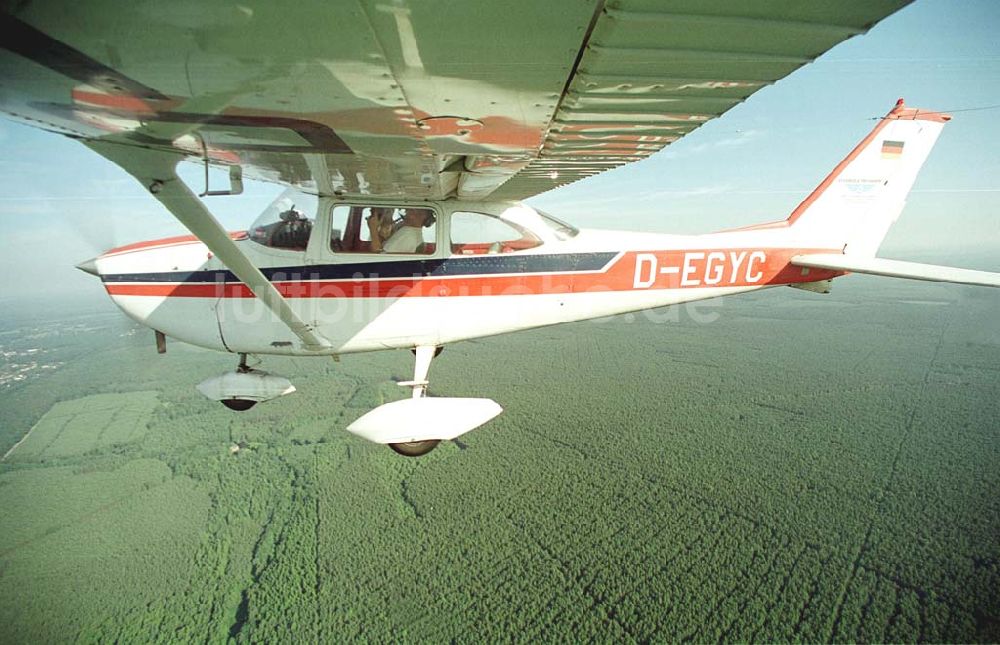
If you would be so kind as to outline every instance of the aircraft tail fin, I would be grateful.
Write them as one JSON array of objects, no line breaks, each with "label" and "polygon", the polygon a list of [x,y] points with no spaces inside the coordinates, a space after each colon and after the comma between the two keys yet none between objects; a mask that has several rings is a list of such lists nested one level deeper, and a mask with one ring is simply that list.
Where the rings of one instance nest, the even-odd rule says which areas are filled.
[{"label": "aircraft tail fin", "polygon": [[787,225],[810,239],[820,241],[829,248],[842,248],[845,255],[873,257],[892,224],[898,219],[917,174],[950,115],[906,107],[901,98],[892,110],[880,120],[873,130],[789,216]]}]

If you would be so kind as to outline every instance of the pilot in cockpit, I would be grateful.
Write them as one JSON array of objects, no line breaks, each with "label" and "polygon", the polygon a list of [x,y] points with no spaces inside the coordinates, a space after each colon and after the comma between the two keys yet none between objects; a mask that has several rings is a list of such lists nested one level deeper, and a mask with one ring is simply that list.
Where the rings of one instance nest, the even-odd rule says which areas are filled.
[{"label": "pilot in cockpit", "polygon": [[371,240],[371,251],[375,253],[383,252],[392,253],[417,253],[423,243],[423,227],[433,225],[434,219],[429,209],[413,208],[403,209],[404,215],[399,225],[394,228],[392,224],[392,208],[372,208],[373,213],[367,219]]}]

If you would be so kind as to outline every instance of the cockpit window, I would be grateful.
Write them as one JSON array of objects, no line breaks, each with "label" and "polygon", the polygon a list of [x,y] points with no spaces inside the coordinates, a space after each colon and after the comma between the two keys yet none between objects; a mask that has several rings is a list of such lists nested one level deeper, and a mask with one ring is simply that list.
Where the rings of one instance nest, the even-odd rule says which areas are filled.
[{"label": "cockpit window", "polygon": [[509,253],[537,247],[542,243],[529,229],[496,216],[481,213],[456,211],[451,215],[450,234],[453,254],[468,255]]},{"label": "cockpit window", "polygon": [[306,195],[289,188],[270,204],[253,223],[247,232],[250,239],[259,244],[272,248],[300,251],[306,250],[313,227],[314,221],[310,214],[315,213],[317,201],[316,196]]}]

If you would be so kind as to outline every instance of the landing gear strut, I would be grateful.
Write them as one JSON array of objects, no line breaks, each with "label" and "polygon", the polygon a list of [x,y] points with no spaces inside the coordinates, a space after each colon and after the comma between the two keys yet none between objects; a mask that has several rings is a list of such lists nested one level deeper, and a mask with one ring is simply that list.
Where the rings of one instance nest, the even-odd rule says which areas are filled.
[{"label": "landing gear strut", "polygon": [[[414,376],[412,380],[400,382],[399,386],[412,387],[412,398],[416,399],[425,397],[427,393],[429,369],[432,359],[440,354],[444,347],[426,346],[418,346],[413,351],[415,358]],[[389,447],[398,454],[409,457],[415,457],[427,454],[440,443],[438,439],[399,443],[388,443]]]}]

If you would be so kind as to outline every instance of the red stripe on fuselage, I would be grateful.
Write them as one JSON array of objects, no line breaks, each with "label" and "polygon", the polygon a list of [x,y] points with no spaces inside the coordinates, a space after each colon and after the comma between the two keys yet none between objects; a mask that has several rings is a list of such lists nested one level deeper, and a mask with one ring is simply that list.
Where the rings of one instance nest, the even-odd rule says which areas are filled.
[{"label": "red stripe on fuselage", "polygon": [[[419,276],[408,278],[329,280],[302,280],[273,282],[274,286],[285,298],[374,298],[530,295],[599,292],[617,292],[668,289],[745,287],[818,281],[838,276],[843,272],[817,269],[804,269],[790,264],[791,257],[802,254],[838,252],[830,249],[747,249],[626,252],[605,271],[512,275],[474,275],[447,277]],[[253,292],[241,283],[105,283],[109,295],[202,298],[253,298]]]}]

